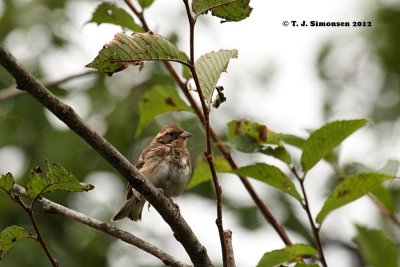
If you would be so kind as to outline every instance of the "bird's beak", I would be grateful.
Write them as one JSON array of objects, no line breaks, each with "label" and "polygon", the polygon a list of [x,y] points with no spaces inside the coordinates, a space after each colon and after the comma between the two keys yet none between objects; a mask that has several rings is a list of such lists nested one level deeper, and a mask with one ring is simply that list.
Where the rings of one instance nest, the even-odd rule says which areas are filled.
[{"label": "bird's beak", "polygon": [[181,137],[185,139],[192,136],[192,134],[188,132],[184,131],[184,132],[180,134],[180,138]]}]

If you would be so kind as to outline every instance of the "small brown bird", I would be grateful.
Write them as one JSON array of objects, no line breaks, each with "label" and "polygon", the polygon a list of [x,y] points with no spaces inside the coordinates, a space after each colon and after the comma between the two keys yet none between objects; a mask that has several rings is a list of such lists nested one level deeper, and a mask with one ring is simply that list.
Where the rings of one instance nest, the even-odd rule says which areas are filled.
[{"label": "small brown bird", "polygon": [[[157,187],[162,189],[164,193],[167,197],[174,197],[183,193],[190,179],[192,170],[189,151],[186,146],[186,139],[192,135],[185,131],[179,126],[175,124],[168,124],[160,130],[156,137],[152,141],[142,152],[136,165],[142,175],[143,175]],[[146,201],[139,192],[134,189],[128,184],[127,197],[127,201],[116,215],[112,219],[112,221],[117,221],[127,217],[134,221],[141,220],[142,210]]]}]

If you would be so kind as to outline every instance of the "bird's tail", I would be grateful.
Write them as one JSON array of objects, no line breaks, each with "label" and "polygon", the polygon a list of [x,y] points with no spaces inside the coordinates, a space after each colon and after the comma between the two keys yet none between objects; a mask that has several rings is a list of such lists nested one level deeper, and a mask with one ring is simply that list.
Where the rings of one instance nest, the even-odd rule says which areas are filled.
[{"label": "bird's tail", "polygon": [[127,217],[132,220],[135,221],[141,220],[141,216],[144,205],[146,201],[141,197],[138,198],[137,196],[133,195],[132,197],[128,199],[121,209],[120,209],[116,215],[112,217],[112,221],[117,221]]}]

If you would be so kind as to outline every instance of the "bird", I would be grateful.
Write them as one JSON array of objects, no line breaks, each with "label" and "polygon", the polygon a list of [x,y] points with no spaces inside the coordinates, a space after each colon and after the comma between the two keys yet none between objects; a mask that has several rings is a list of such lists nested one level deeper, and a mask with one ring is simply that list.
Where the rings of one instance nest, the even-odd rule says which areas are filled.
[{"label": "bird", "polygon": [[[156,187],[161,189],[165,196],[169,197],[175,197],[182,194],[190,180],[192,169],[190,155],[186,145],[187,139],[192,135],[188,132],[184,130],[178,125],[173,122],[164,126],[158,133],[151,142],[142,152],[137,162],[136,167],[142,175],[146,177]],[[142,195],[128,184],[127,188],[126,201],[120,210],[112,217],[112,221],[117,221],[126,217],[133,221],[141,221],[142,211],[146,201]]]}]

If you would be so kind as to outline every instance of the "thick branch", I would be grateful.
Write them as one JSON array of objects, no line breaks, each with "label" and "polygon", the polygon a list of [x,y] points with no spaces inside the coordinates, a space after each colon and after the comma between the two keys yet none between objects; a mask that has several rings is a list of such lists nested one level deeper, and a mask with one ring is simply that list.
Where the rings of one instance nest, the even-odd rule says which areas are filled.
[{"label": "thick branch", "polygon": [[[45,198],[41,198],[36,201],[42,206],[44,210],[50,213],[58,213],[63,215],[78,222],[86,225],[97,230],[107,234],[115,237],[129,244],[133,245],[146,252],[156,257],[161,260],[164,264],[168,266],[182,267],[186,267],[190,266],[180,262],[176,259],[170,255],[153,245],[133,235],[128,232],[121,230],[111,225],[93,218],[81,213],[51,201]],[[19,195],[27,196],[26,190],[22,187],[15,184],[13,187],[13,191]]]},{"label": "thick branch", "polygon": [[48,109],[83,139],[120,173],[129,183],[132,187],[138,190],[160,214],[170,227],[174,233],[175,238],[182,244],[195,266],[210,266],[212,265],[205,248],[198,240],[187,223],[180,214],[180,212],[176,205],[171,200],[167,198],[156,188],[118,151],[105,139],[96,132],[79,117],[71,107],[62,102],[46,88],[33,76],[25,70],[9,52],[0,44],[0,64],[16,79],[17,87],[22,90],[26,91]]}]

